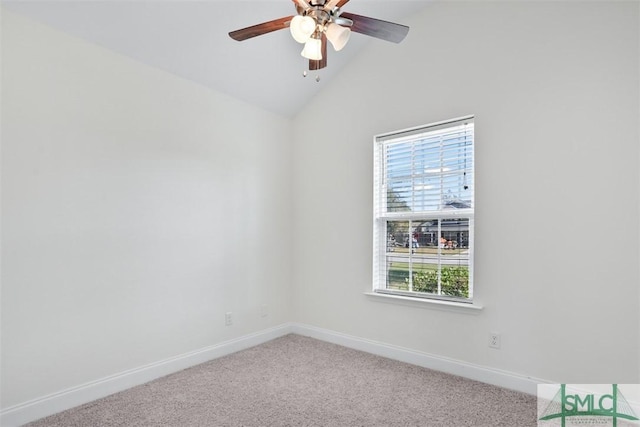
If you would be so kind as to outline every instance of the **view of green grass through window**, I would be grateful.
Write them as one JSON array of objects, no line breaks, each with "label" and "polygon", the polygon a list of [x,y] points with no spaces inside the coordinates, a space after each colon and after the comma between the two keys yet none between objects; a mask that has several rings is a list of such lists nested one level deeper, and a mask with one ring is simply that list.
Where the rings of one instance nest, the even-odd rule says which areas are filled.
[{"label": "view of green grass through window", "polygon": [[375,290],[394,293],[471,300],[472,294],[473,209],[473,117],[417,128],[376,137],[375,218],[374,240],[377,247],[376,254]]}]

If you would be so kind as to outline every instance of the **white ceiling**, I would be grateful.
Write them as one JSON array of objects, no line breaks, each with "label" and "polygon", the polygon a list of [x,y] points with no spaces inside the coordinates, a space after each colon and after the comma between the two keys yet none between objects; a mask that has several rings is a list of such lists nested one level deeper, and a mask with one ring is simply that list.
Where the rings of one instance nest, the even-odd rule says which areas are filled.
[{"label": "white ceiling", "polygon": [[[67,1],[49,0],[1,0],[5,8],[153,66],[285,116],[292,116],[300,109],[352,58],[369,43],[389,43],[384,41],[353,33],[348,45],[341,52],[335,52],[329,46],[328,67],[318,73],[312,72],[306,79],[302,76],[307,61],[300,56],[301,46],[294,41],[286,29],[240,42],[231,39],[227,32],[296,13],[292,0],[221,1],[217,0],[145,0],[139,1],[105,0],[92,1],[84,0]],[[343,7],[345,11],[403,24],[403,19],[426,6],[427,0],[353,0]],[[316,73],[321,76],[320,84],[315,81]]]}]

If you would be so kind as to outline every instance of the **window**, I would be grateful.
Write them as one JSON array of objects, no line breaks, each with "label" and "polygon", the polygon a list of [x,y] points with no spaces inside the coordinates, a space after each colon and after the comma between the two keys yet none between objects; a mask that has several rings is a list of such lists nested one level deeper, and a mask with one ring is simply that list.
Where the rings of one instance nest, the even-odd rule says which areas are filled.
[{"label": "window", "polygon": [[474,153],[474,122],[472,116],[381,135],[375,136],[374,176],[374,292],[426,298],[471,302],[473,293]]}]

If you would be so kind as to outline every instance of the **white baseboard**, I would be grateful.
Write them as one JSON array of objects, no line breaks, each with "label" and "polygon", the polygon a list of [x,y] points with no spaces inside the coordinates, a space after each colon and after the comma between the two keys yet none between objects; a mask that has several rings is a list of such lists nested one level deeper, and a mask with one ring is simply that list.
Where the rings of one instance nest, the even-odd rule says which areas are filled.
[{"label": "white baseboard", "polygon": [[294,333],[396,360],[460,376],[490,384],[535,395],[537,388],[537,384],[553,382],[486,367],[379,342],[299,323],[289,323],[245,336],[123,372],[7,408],[0,412],[0,427],[15,427],[89,402],[187,368],[245,349],[255,346],[290,333]]},{"label": "white baseboard", "polygon": [[467,378],[489,384],[534,395],[537,393],[537,385],[544,383],[554,383],[550,381],[469,363],[453,359],[421,352],[372,340],[365,339],[307,325],[295,323],[291,325],[293,333],[317,339],[373,354],[427,368]]},{"label": "white baseboard", "polygon": [[15,427],[92,401],[135,386],[148,382],[166,375],[245,349],[255,346],[290,333],[292,329],[290,324],[284,324],[279,326],[224,342],[170,358],[74,387],[7,408],[0,413],[0,426],[7,427]]}]

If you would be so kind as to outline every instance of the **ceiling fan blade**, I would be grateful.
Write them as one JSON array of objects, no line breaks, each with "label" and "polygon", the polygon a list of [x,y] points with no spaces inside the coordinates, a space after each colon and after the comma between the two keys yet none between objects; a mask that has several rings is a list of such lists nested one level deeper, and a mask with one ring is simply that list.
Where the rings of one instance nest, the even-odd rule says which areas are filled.
[{"label": "ceiling fan blade", "polygon": [[322,33],[321,41],[321,45],[322,59],[320,60],[309,60],[309,70],[318,70],[327,67],[327,41],[326,34]]},{"label": "ceiling fan blade", "polygon": [[295,3],[300,6],[303,10],[307,10],[311,7],[309,3],[307,1],[303,0],[291,0]]},{"label": "ceiling fan blade", "polygon": [[229,32],[229,36],[235,40],[241,41],[271,32],[289,27],[291,21],[294,16],[288,16],[259,24],[245,28]]},{"label": "ceiling fan blade", "polygon": [[340,15],[341,17],[350,19],[354,22],[351,28],[352,31],[381,39],[396,43],[400,43],[406,36],[409,30],[408,26],[350,13],[345,12]]},{"label": "ceiling fan blade", "polygon": [[350,0],[330,0],[325,4],[324,8],[326,11],[330,11],[334,9],[336,6],[340,8]]}]

